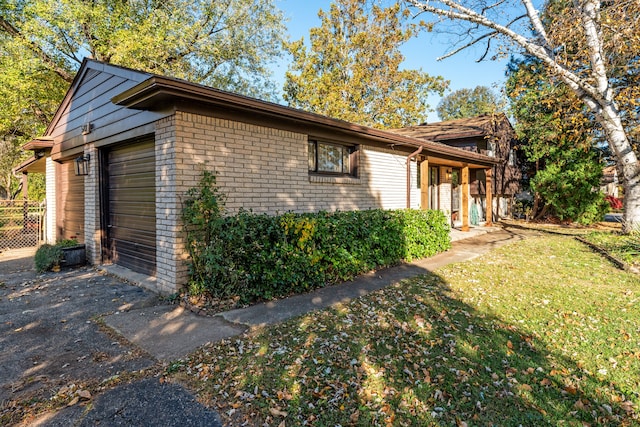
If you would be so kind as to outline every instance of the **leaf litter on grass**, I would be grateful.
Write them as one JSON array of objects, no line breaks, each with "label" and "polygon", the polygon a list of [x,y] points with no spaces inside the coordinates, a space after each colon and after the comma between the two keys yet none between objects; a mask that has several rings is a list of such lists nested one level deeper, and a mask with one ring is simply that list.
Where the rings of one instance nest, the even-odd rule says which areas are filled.
[{"label": "leaf litter on grass", "polygon": [[229,425],[399,425],[574,425],[578,426],[615,425],[638,425],[640,379],[640,317],[636,308],[640,291],[638,279],[611,266],[607,261],[569,237],[547,236],[520,242],[492,252],[472,262],[452,265],[431,274],[417,277],[328,310],[317,311],[276,326],[260,329],[239,338],[209,345],[185,361],[174,377],[196,389],[201,400],[217,409]]}]

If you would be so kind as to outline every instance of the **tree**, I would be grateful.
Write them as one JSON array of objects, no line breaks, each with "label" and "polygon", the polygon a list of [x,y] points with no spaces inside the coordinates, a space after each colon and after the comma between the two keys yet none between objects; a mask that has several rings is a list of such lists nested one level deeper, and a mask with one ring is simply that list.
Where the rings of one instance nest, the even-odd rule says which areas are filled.
[{"label": "tree", "polygon": [[94,0],[95,1],[73,0],[62,2],[54,0],[3,0],[0,12],[0,28],[7,38],[14,40],[35,54],[40,63],[56,73],[66,82],[70,82],[83,57],[88,56],[101,61],[171,76],[255,96],[272,96],[274,91],[268,66],[281,52],[284,32],[283,17],[272,0],[176,0],[171,2]]},{"label": "tree", "polygon": [[[407,0],[408,4],[420,11],[440,18],[440,24],[454,23],[459,30],[460,42],[445,57],[480,43],[486,43],[485,58],[491,50],[491,42],[502,41],[501,50],[517,48],[538,59],[545,65],[548,73],[563,81],[590,110],[600,127],[621,170],[625,196],[624,230],[628,232],[640,226],[640,164],[624,122],[638,114],[638,89],[627,86],[621,76],[637,76],[640,62],[640,22],[633,18],[639,16],[640,2],[629,0],[602,2],[598,0],[553,1],[550,6],[562,8],[563,14],[549,15],[550,19],[543,21],[531,0],[519,0],[519,7],[512,2],[496,2],[452,0],[423,1],[419,0]],[[632,109],[624,109],[624,105],[632,105],[636,102]]]},{"label": "tree", "polygon": [[[177,0],[169,2],[124,0],[70,0],[61,2],[54,0],[0,0],[0,95],[4,101],[0,105],[0,139],[8,150],[17,146],[40,134],[48,124],[85,56],[106,62],[185,79],[248,95],[275,100],[275,86],[270,80],[269,64],[281,55],[285,32],[283,15],[274,5],[274,0]],[[0,176],[9,177],[7,186],[12,188],[18,185],[5,167],[1,167]],[[16,158],[13,167],[21,159]]]},{"label": "tree", "polygon": [[[284,98],[291,106],[356,123],[382,128],[402,127],[418,123],[425,120],[430,109],[425,99],[432,90],[441,94],[448,83],[440,77],[432,77],[420,70],[405,70],[400,67],[404,58],[399,49],[402,44],[417,34],[417,26],[406,23],[407,15],[398,4],[385,8],[375,5],[369,0],[338,0],[332,3],[328,12],[318,11],[322,26],[310,29],[310,47],[306,47],[303,39],[286,45],[294,60],[285,76]],[[370,6],[370,15],[366,10]]]},{"label": "tree", "polygon": [[474,117],[485,114],[492,114],[498,112],[501,108],[499,99],[490,88],[483,86],[478,86],[473,89],[463,89],[457,90],[446,96],[441,100],[436,109],[439,117],[442,121],[464,118]]},{"label": "tree", "polygon": [[534,199],[532,214],[535,219],[551,216],[587,224],[601,219],[607,208],[602,192],[593,190],[598,188],[602,177],[603,161],[594,129],[589,125],[590,115],[588,110],[567,86],[547,75],[544,66],[535,58],[528,57],[522,60],[512,60],[508,68],[508,77],[505,89],[511,103],[511,113],[515,119],[515,127],[520,145],[520,151],[525,154],[524,175],[528,177]]}]

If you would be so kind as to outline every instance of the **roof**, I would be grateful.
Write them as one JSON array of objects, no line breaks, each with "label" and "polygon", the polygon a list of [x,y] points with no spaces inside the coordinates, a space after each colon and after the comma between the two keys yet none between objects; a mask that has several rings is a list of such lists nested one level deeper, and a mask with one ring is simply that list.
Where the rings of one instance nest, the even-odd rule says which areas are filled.
[{"label": "roof", "polygon": [[12,169],[14,173],[45,173],[46,164],[45,155],[35,155],[25,160]]},{"label": "roof", "polygon": [[22,146],[22,150],[42,150],[51,149],[54,143],[53,139],[48,137],[42,137],[40,138],[36,138]]},{"label": "roof", "polygon": [[392,132],[411,137],[436,141],[443,141],[457,139],[484,137],[490,133],[496,120],[509,122],[504,112],[496,115],[492,114],[487,114],[470,118],[464,118],[420,125],[398,129],[393,129]]},{"label": "roof", "polygon": [[[440,143],[436,141],[368,127],[233,93],[171,77],[157,75],[113,65],[90,59],[85,59],[46,132],[44,140],[50,135],[57,121],[64,120],[63,115],[88,72],[97,72],[106,71],[126,77],[131,85],[111,98],[111,102],[115,105],[133,110],[160,112],[166,113],[172,111],[171,106],[191,106],[196,104],[212,110],[252,117],[274,126],[283,125],[317,129],[337,135],[350,135],[369,142],[414,149],[422,146],[422,154],[468,164],[477,167],[486,167],[497,163],[496,159],[482,154],[466,151]],[[94,141],[89,138],[95,138],[98,132],[94,132],[81,139],[85,143]],[[55,142],[52,153],[58,155],[61,148],[60,140]],[[75,146],[64,153],[73,155],[80,148]]]},{"label": "roof", "polygon": [[166,109],[167,104],[182,101],[195,102],[237,111],[248,112],[268,118],[318,126],[395,146],[423,147],[423,154],[450,157],[462,161],[484,165],[491,165],[497,163],[494,158],[480,154],[466,151],[430,140],[419,139],[390,131],[376,129],[261,100],[170,77],[155,75],[112,98],[112,103],[129,108],[147,110]]}]

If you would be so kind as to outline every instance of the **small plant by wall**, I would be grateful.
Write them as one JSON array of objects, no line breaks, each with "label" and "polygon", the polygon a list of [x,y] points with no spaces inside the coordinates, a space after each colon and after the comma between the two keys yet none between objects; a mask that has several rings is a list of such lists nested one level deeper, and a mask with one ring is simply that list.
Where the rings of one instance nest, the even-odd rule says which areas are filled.
[{"label": "small plant by wall", "polygon": [[189,190],[184,206],[183,215],[190,258],[190,278],[188,292],[193,295],[206,295],[222,299],[237,297],[243,302],[266,300],[309,291],[326,285],[344,281],[371,270],[433,255],[450,247],[449,226],[445,215],[439,211],[401,210],[374,210],[341,212],[289,213],[278,215],[256,214],[243,210],[232,216],[223,215],[225,197],[216,186],[214,173],[205,172],[198,187]]},{"label": "small plant by wall", "polygon": [[40,273],[54,269],[57,265],[58,268],[63,259],[63,253],[61,248],[56,245],[44,244],[38,248],[34,257],[34,260],[36,271]]},{"label": "small plant by wall", "polygon": [[79,246],[77,240],[73,239],[64,239],[54,245],[48,244],[44,244],[38,248],[34,257],[34,260],[36,271],[40,273],[58,268],[65,260],[65,251],[72,248]]}]

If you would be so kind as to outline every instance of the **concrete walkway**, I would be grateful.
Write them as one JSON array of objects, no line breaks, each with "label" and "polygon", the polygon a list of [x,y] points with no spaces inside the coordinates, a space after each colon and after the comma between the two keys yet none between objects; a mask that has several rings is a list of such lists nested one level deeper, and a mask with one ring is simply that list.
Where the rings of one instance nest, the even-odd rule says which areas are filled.
[{"label": "concrete walkway", "polygon": [[278,323],[314,310],[323,309],[339,303],[343,303],[411,277],[431,272],[448,264],[470,260],[498,247],[521,240],[533,234],[539,233],[524,230],[504,229],[498,227],[474,228],[468,234],[452,229],[452,249],[433,257],[363,275],[352,281],[314,291],[310,293],[217,314],[212,317],[199,316],[182,307],[170,306],[157,306],[115,313],[104,318],[106,324],[161,361],[167,362],[182,358],[204,344],[238,336],[249,329]]}]

